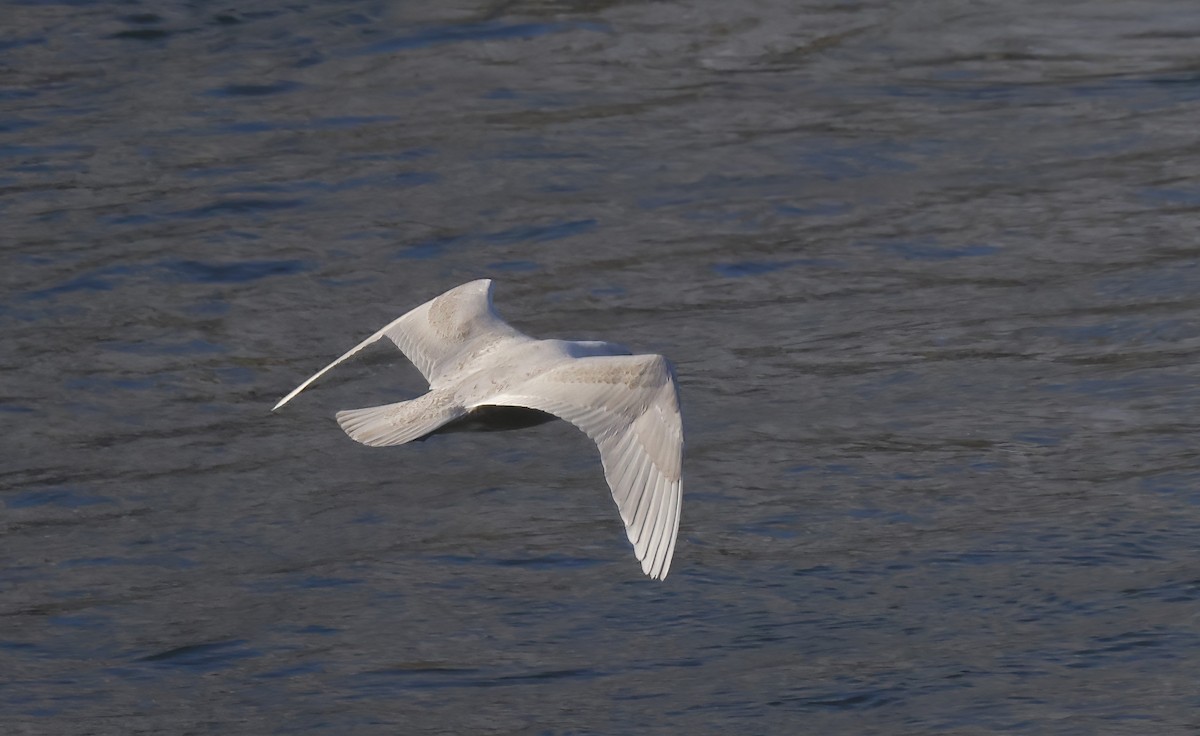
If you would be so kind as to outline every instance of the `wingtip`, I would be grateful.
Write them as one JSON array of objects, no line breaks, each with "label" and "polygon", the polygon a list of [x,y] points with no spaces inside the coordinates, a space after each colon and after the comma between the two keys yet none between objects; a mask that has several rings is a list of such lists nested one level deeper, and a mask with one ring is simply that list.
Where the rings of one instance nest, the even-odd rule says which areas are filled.
[{"label": "wingtip", "polygon": [[271,411],[274,412],[276,411],[286,404],[313,380],[310,379],[282,398],[272,407]]},{"label": "wingtip", "polygon": [[643,573],[653,580],[664,581],[670,571],[671,559],[660,560],[656,560],[655,555],[649,552],[640,560]]},{"label": "wingtip", "polygon": [[649,578],[660,582],[665,580],[669,572],[669,568],[668,568],[657,571],[651,570],[644,571]]}]

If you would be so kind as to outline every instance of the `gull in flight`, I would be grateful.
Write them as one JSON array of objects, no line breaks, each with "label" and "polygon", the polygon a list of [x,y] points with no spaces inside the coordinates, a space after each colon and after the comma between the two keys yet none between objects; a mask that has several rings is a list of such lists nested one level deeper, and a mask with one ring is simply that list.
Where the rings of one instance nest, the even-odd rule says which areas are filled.
[{"label": "gull in flight", "polygon": [[443,432],[527,427],[558,418],[577,426],[598,445],[607,482],[643,572],[655,579],[667,577],[677,537],[681,500],[682,427],[676,385],[671,365],[662,355],[633,355],[622,346],[598,341],[539,340],[523,334],[503,321],[492,306],[493,282],[483,278],[457,287],[402,315],[303,382],[274,406],[276,411],[327,371],[381,338],[389,338],[420,371],[429,384],[429,392],[409,401],[337,412],[336,419],[350,438],[370,446],[395,446]]}]

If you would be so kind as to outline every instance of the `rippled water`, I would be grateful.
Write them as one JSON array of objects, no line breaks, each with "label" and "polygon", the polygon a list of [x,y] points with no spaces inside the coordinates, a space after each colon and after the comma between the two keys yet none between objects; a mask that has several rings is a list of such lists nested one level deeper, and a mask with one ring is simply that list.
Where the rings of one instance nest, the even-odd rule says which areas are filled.
[{"label": "rippled water", "polygon": [[[8,3],[0,33],[1,338],[0,718],[10,733],[473,733],[1170,734],[1200,731],[1200,453],[1200,273],[1199,8],[1183,2],[609,3],[391,4],[354,1],[287,4]],[[481,276],[498,279],[497,308],[533,336],[615,340],[676,361],[688,435],[681,536],[670,578],[646,581],[625,542],[591,443],[565,423],[374,450],[348,441],[329,417],[335,410],[394,400],[422,389],[416,371],[383,347],[344,367],[274,416],[269,407],[300,380],[393,317],[451,286]]]}]

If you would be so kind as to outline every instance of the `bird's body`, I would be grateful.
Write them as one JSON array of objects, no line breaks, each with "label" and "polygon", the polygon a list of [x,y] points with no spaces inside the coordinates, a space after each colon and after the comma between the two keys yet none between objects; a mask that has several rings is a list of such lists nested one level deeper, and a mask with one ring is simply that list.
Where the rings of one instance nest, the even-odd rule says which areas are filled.
[{"label": "bird's body", "polygon": [[409,401],[339,412],[336,419],[351,438],[371,446],[398,445],[442,432],[532,426],[557,417],[575,424],[598,444],[608,483],[645,574],[664,579],[669,569],[677,534],[681,497],[682,432],[676,386],[670,364],[660,355],[633,355],[622,346],[606,342],[541,340],[524,335],[504,322],[491,307],[492,281],[480,280],[459,286],[403,315],[308,379],[275,405],[279,408],[325,372],[377,340],[387,336],[414,363],[431,385],[428,393]]}]

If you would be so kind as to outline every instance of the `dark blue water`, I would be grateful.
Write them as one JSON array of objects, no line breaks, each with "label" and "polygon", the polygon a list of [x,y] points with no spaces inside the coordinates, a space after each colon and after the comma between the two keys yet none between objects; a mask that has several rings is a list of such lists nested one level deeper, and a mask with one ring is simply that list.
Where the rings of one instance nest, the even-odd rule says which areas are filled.
[{"label": "dark blue water", "polygon": [[[1199,10],[1186,3],[800,3],[402,5],[356,2],[273,5],[9,2],[0,25],[0,505],[0,720],[7,734],[205,733],[1182,734],[1200,731],[1200,367]],[[590,441],[562,422],[517,432],[437,437],[411,446],[372,450],[349,441],[330,418],[335,410],[398,400],[422,389],[417,371],[383,346],[342,367],[276,415],[269,408],[299,381],[403,311],[476,277],[496,278],[498,310],[533,336],[612,340],[672,358],[680,376],[687,437],[681,538],[666,582],[644,580],[625,541]]]}]

